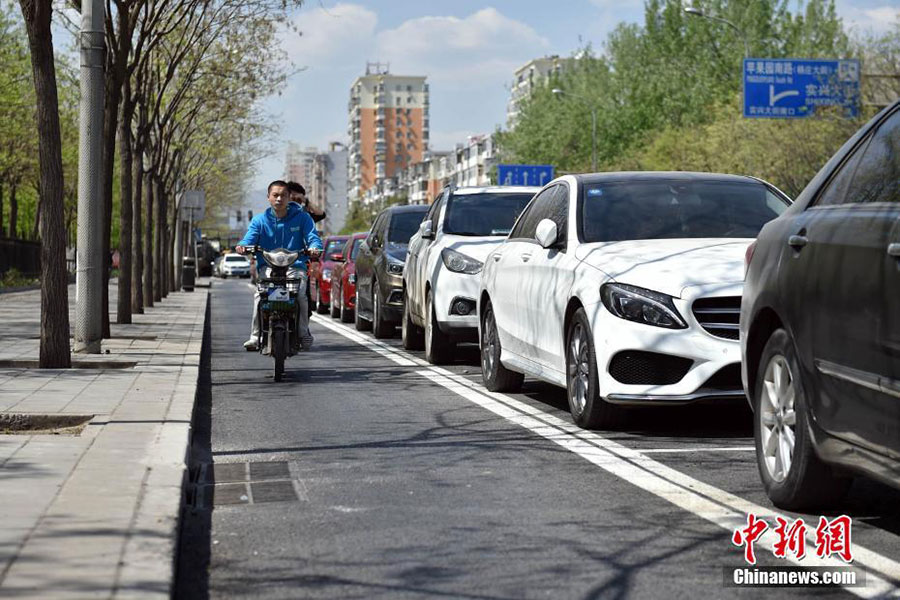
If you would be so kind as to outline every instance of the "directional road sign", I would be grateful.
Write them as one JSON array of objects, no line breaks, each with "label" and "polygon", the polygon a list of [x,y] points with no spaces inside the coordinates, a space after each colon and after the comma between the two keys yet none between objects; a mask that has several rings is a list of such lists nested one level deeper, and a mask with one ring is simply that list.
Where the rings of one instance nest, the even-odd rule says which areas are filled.
[{"label": "directional road sign", "polygon": [[860,65],[859,60],[820,60],[747,58],[743,64],[744,98],[744,118],[803,118],[813,114],[818,106],[841,106],[848,117],[857,117],[859,106]]},{"label": "directional road sign", "polygon": [[505,165],[502,164],[498,166],[498,181],[499,185],[521,186],[542,186],[554,179],[554,167],[551,165]]}]

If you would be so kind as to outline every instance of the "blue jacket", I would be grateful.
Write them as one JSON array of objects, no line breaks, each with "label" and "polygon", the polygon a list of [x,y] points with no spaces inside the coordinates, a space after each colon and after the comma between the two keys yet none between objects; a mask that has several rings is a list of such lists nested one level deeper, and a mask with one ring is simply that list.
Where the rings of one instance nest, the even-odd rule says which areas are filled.
[{"label": "blue jacket", "polygon": [[[278,218],[271,207],[253,218],[244,237],[237,245],[243,246],[252,245],[257,245],[268,251],[278,248],[283,248],[294,251],[310,248],[322,249],[323,245],[317,233],[311,216],[297,203],[291,202],[287,206],[287,214],[282,218]],[[303,270],[307,268],[308,257],[303,255],[294,263],[293,267]],[[267,265],[260,251],[256,253],[257,265]]]}]

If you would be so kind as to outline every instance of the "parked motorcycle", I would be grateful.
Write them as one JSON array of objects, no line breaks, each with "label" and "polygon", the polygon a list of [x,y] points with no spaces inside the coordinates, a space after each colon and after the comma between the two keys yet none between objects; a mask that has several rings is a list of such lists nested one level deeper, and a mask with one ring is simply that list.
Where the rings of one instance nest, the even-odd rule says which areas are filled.
[{"label": "parked motorcycle", "polygon": [[281,381],[284,371],[284,363],[286,358],[299,352],[300,346],[299,313],[298,295],[306,292],[305,287],[301,290],[302,278],[288,278],[288,271],[301,255],[307,255],[307,251],[292,251],[282,248],[266,251],[256,246],[246,246],[244,251],[253,255],[260,250],[271,271],[268,278],[258,277],[256,286],[261,299],[258,306],[260,327],[259,352],[274,359],[274,381]]}]

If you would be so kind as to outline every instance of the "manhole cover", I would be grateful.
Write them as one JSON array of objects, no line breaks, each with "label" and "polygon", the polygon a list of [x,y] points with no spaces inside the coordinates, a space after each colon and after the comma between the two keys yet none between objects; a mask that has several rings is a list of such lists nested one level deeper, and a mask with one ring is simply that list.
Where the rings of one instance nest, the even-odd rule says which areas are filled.
[{"label": "manhole cover", "polygon": [[266,481],[265,482],[251,483],[254,503],[297,501],[298,499],[291,481]]},{"label": "manhole cover", "polygon": [[95,415],[47,414],[7,413],[0,413],[0,434],[10,434],[33,435],[41,434],[64,435],[79,435],[86,425]]},{"label": "manhole cover", "polygon": [[205,486],[205,492],[207,497],[211,496],[210,503],[208,499],[206,504],[222,505],[249,504],[249,495],[246,484],[229,483],[212,486]]},{"label": "manhole cover", "polygon": [[247,463],[216,463],[209,466],[207,473],[206,482],[210,483],[239,482],[247,481],[246,471],[247,467]]},{"label": "manhole cover", "polygon": [[287,462],[278,461],[280,462],[253,462],[249,463],[250,477],[251,481],[278,479],[290,479],[290,474]]},{"label": "manhole cover", "polygon": [[194,468],[195,475],[191,479],[197,482],[186,490],[186,502],[196,508],[209,509],[215,506],[267,503],[274,502],[299,502],[287,461],[274,462],[249,462],[201,464]]}]

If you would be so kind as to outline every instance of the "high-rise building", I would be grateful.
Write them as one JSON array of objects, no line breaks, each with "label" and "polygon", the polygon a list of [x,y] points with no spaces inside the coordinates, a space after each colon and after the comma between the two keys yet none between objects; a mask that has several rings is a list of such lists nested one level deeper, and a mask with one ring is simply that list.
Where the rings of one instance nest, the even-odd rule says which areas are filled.
[{"label": "high-rise building", "polygon": [[507,127],[514,127],[517,120],[521,102],[531,94],[535,87],[546,84],[552,77],[558,75],[565,70],[571,67],[575,59],[571,58],[562,58],[556,55],[532,59],[514,72],[514,79],[511,90],[511,94],[507,109]]},{"label": "high-rise building", "polygon": [[424,76],[404,76],[390,74],[388,65],[368,62],[365,76],[357,77],[350,89],[348,136],[350,140],[348,163],[348,187],[351,201],[360,200],[369,188],[378,187],[407,167],[423,160],[428,148],[429,128],[429,89]]},{"label": "high-rise building", "polygon": [[326,211],[326,218],[319,223],[318,229],[326,234],[333,234],[343,228],[348,211],[347,178],[347,149],[340,142],[331,142],[328,151],[323,152],[314,147],[301,148],[292,144],[289,148],[286,156],[285,179],[289,181],[295,181],[304,186],[310,206],[320,211]]}]

